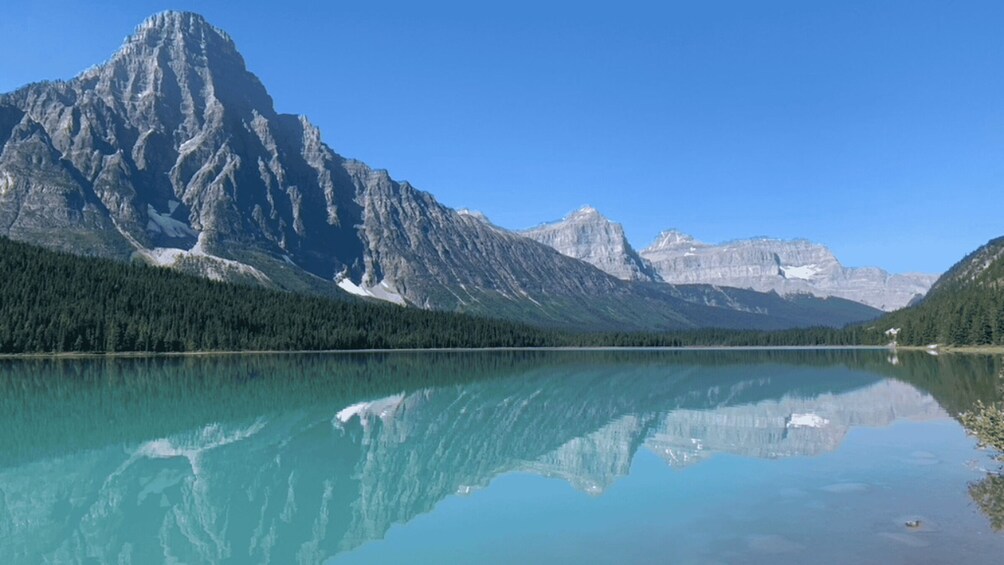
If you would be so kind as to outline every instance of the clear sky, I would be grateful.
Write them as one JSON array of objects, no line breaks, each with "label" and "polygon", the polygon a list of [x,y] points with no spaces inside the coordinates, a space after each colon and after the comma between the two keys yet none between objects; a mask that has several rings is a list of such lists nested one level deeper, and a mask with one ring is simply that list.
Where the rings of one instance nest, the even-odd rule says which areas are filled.
[{"label": "clear sky", "polygon": [[70,77],[108,57],[143,18],[162,9],[195,10],[232,35],[248,64],[271,92],[279,111],[308,115],[337,153],[360,159],[434,194],[448,206],[478,208],[503,227],[520,228],[559,218],[585,203],[624,225],[635,247],[645,248],[661,229],[675,227],[711,242],[750,236],[802,237],[828,244],[847,266],[877,265],[895,271],[941,272],[977,246],[1004,233],[1004,2],[903,0],[701,0],[649,2],[437,1],[103,1],[5,0],[0,25],[0,92],[37,80]]}]

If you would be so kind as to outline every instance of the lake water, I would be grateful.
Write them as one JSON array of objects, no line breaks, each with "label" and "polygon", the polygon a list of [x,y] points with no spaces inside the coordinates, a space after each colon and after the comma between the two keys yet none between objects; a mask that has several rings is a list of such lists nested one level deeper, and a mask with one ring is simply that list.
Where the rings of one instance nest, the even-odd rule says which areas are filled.
[{"label": "lake water", "polygon": [[441,352],[2,361],[0,365],[0,563],[71,562],[118,563],[540,563],[1001,563],[1004,539],[990,524],[1004,520],[1004,503],[986,512],[974,499],[1004,501],[1004,485],[982,481],[993,463],[952,417],[978,400],[994,401],[1004,393],[998,358],[855,351],[663,351]]}]

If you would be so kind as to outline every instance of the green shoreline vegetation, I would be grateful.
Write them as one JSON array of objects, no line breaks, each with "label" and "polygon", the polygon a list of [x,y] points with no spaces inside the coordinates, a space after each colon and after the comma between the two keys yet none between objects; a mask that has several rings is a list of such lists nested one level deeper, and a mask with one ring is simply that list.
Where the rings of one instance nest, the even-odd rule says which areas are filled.
[{"label": "green shoreline vegetation", "polygon": [[[232,283],[216,282],[162,268],[70,255],[0,237],[0,355],[104,354],[266,352],[401,349],[595,347],[749,347],[884,346],[889,340],[884,331],[890,327],[901,327],[900,346],[924,346],[942,335],[932,323],[947,308],[941,294],[919,306],[887,315],[878,321],[842,329],[816,327],[776,331],[707,329],[677,330],[655,333],[578,333],[529,325],[513,321],[401,307],[389,304],[309,296]],[[960,339],[942,342],[993,349],[994,354],[1004,345],[1004,292],[993,295],[1001,299],[998,315],[977,317],[983,321],[946,336]],[[994,306],[981,295],[980,313]],[[922,323],[914,324],[908,315],[913,310]]]},{"label": "green shoreline vegetation", "polygon": [[[975,436],[980,446],[993,451],[995,462],[1004,463],[1004,402],[988,403],[977,400],[971,410],[961,413],[959,419],[968,432]],[[974,502],[989,519],[994,530],[1004,530],[1004,467],[988,470],[984,478],[969,485],[969,493]]]},{"label": "green shoreline vegetation", "polygon": [[508,321],[349,299],[338,300],[230,283],[216,282],[161,268],[72,255],[0,238],[0,354],[257,351],[526,347],[653,346],[723,345],[764,346],[789,345],[854,345],[861,342],[857,332],[822,328],[777,332],[706,329],[660,333],[574,333]]}]

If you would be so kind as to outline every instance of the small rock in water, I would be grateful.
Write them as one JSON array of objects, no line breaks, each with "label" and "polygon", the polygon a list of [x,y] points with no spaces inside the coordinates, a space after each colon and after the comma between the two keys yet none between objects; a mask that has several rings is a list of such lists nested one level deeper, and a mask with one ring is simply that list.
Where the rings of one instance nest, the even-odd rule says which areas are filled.
[{"label": "small rock in water", "polygon": [[906,514],[894,518],[892,522],[902,527],[905,527],[906,531],[913,533],[922,532],[931,532],[938,531],[938,523],[929,519],[929,518],[919,514]]}]

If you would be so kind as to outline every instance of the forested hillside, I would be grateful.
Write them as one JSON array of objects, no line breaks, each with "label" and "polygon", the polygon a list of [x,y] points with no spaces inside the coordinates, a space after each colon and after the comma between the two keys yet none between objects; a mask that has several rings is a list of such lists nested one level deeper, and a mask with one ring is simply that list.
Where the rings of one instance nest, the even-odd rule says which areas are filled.
[{"label": "forested hillside", "polygon": [[924,300],[917,305],[893,313],[870,325],[869,338],[874,342],[876,335],[890,328],[899,328],[898,343],[905,345],[922,345],[934,343],[953,345],[1004,345],[1004,244],[1004,237],[989,242],[960,261],[938,280]]},{"label": "forested hillside", "polygon": [[0,353],[245,351],[250,350],[315,350],[389,348],[591,346],[784,345],[810,345],[857,344],[862,330],[811,328],[778,332],[707,329],[660,333],[575,333],[537,328],[513,322],[423,310],[360,300],[334,300],[229,283],[215,282],[166,269],[70,255],[0,238]]},{"label": "forested hillside", "polygon": [[0,353],[84,351],[105,352],[129,351],[296,350],[429,347],[536,346],[553,340],[546,331],[514,323],[358,301],[337,301],[202,279],[159,268],[68,255],[0,238]]}]

